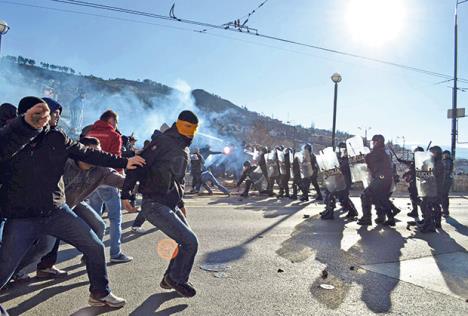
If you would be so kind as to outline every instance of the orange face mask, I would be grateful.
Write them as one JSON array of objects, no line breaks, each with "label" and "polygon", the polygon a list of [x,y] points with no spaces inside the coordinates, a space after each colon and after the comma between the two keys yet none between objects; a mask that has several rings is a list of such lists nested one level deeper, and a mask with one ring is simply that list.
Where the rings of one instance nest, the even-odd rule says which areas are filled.
[{"label": "orange face mask", "polygon": [[177,120],[176,123],[176,127],[179,133],[180,134],[184,136],[189,138],[193,138],[197,131],[198,125],[185,121],[181,120]]}]

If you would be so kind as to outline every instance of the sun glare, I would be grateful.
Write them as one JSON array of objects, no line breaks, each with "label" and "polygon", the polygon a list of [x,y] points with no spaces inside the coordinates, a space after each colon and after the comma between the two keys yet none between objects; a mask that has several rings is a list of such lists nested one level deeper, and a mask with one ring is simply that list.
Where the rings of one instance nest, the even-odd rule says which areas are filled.
[{"label": "sun glare", "polygon": [[364,44],[372,46],[381,46],[398,38],[403,29],[406,12],[406,8],[403,0],[349,0],[346,15],[346,19],[347,25],[353,39]]}]

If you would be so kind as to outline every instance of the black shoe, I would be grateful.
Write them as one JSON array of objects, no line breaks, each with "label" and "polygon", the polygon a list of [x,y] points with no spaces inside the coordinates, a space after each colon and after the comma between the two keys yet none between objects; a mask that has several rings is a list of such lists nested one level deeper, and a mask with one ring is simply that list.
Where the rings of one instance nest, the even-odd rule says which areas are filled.
[{"label": "black shoe", "polygon": [[375,220],[376,225],[377,224],[381,224],[385,223],[385,218],[378,218],[376,219]]},{"label": "black shoe", "polygon": [[171,287],[173,289],[179,294],[184,297],[191,298],[189,297],[194,297],[196,294],[196,290],[190,284],[186,283],[177,283],[172,280],[169,276],[170,275],[166,275],[164,278],[165,283]]},{"label": "black shoe", "polygon": [[323,201],[323,197],[320,195],[315,197],[314,201]]},{"label": "black shoe", "polygon": [[395,226],[396,224],[394,219],[390,219],[386,221],[382,224],[389,226]]},{"label": "black shoe", "polygon": [[324,220],[333,220],[334,218],[334,212],[332,211],[328,211],[324,212],[321,216],[321,219]]},{"label": "black shoe", "polygon": [[292,200],[297,200],[297,195],[291,195],[289,198]]},{"label": "black shoe", "polygon": [[418,228],[421,233],[431,233],[435,232],[435,228],[432,226],[433,227],[427,226],[422,226],[418,227]]},{"label": "black shoe", "polygon": [[248,194],[247,193],[243,193],[239,196],[246,198],[248,197]]},{"label": "black shoe", "polygon": [[438,221],[434,223],[434,227],[440,229],[441,227],[441,223],[442,222]]},{"label": "black shoe", "polygon": [[368,226],[372,225],[372,221],[369,219],[364,219],[362,218],[358,220],[357,223],[358,225],[367,226]]},{"label": "black shoe", "polygon": [[346,216],[346,218],[350,219],[354,218],[358,216],[358,214],[356,210],[352,210],[348,211],[348,212]]},{"label": "black shoe", "polygon": [[309,198],[307,197],[302,197],[301,196],[300,201],[304,202],[309,201]]},{"label": "black shoe", "polygon": [[407,212],[407,216],[415,218],[419,217],[418,216],[418,212],[415,210],[412,211],[408,213]]},{"label": "black shoe", "polygon": [[160,286],[162,289],[169,290],[173,288],[167,283],[165,279],[166,275],[164,275],[164,276],[160,283]]}]

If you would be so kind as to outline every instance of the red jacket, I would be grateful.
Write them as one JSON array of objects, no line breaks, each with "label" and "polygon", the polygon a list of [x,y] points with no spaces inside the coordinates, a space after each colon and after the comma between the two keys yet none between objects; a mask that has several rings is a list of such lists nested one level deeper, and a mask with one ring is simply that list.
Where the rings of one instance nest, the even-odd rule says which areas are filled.
[{"label": "red jacket", "polygon": [[121,158],[122,140],[121,135],[115,131],[114,127],[106,121],[98,120],[94,124],[88,132],[86,136],[90,137],[94,137],[100,140],[102,151],[113,154]]}]

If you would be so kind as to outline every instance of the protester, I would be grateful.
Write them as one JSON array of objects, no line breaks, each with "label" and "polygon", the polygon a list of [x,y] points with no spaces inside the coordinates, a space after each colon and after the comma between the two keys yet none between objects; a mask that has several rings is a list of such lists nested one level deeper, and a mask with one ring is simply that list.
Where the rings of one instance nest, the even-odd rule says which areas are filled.
[{"label": "protester", "polygon": [[166,131],[149,144],[140,155],[147,160],[146,166],[129,172],[125,181],[121,197],[125,199],[129,197],[137,181],[141,182],[139,189],[143,196],[142,211],[146,219],[175,241],[178,245],[177,254],[171,260],[160,285],[164,289],[173,289],[186,298],[196,296],[196,291],[189,281],[190,274],[198,248],[198,239],[186,220],[187,211],[183,203],[184,187],[184,180],[189,158],[189,147],[195,135],[198,125],[198,119],[195,114],[189,111],[183,111],[171,128]]},{"label": "protester", "polygon": [[[104,203],[107,210],[110,223],[110,261],[114,263],[124,263],[132,261],[133,257],[128,256],[121,252],[121,237],[122,227],[121,229],[122,218],[120,196],[118,189],[108,186],[100,186],[94,193],[89,196],[89,204],[97,213],[102,214],[102,208]],[[86,136],[98,138],[101,144],[102,151],[113,154],[119,157],[122,157],[122,139],[120,133],[117,132],[118,120],[118,114],[111,110],[106,110],[101,116],[88,131]],[[117,171],[123,173],[122,168]]]},{"label": "protester", "polygon": [[[35,241],[43,235],[52,235],[67,241],[85,254],[88,275],[90,280],[90,297],[88,302],[92,305],[118,307],[125,305],[126,301],[114,295],[110,289],[106,269],[103,244],[82,220],[77,215],[73,213],[65,202],[64,186],[62,178],[64,167],[68,157],[93,164],[119,168],[126,167],[130,169],[143,164],[143,159],[131,161],[98,151],[87,149],[80,144],[70,140],[62,131],[50,129],[46,126],[32,141],[14,155],[7,155],[8,160],[3,162],[1,171],[2,185],[0,189],[0,208],[1,216],[7,219],[4,231],[3,245],[0,249],[0,289],[7,283],[25,254]],[[25,97],[19,102],[18,113],[22,115],[35,106],[47,106],[45,101],[36,97]],[[2,158],[5,151],[3,147],[11,150],[12,146],[2,145]],[[11,154],[16,153],[17,147]]]}]

